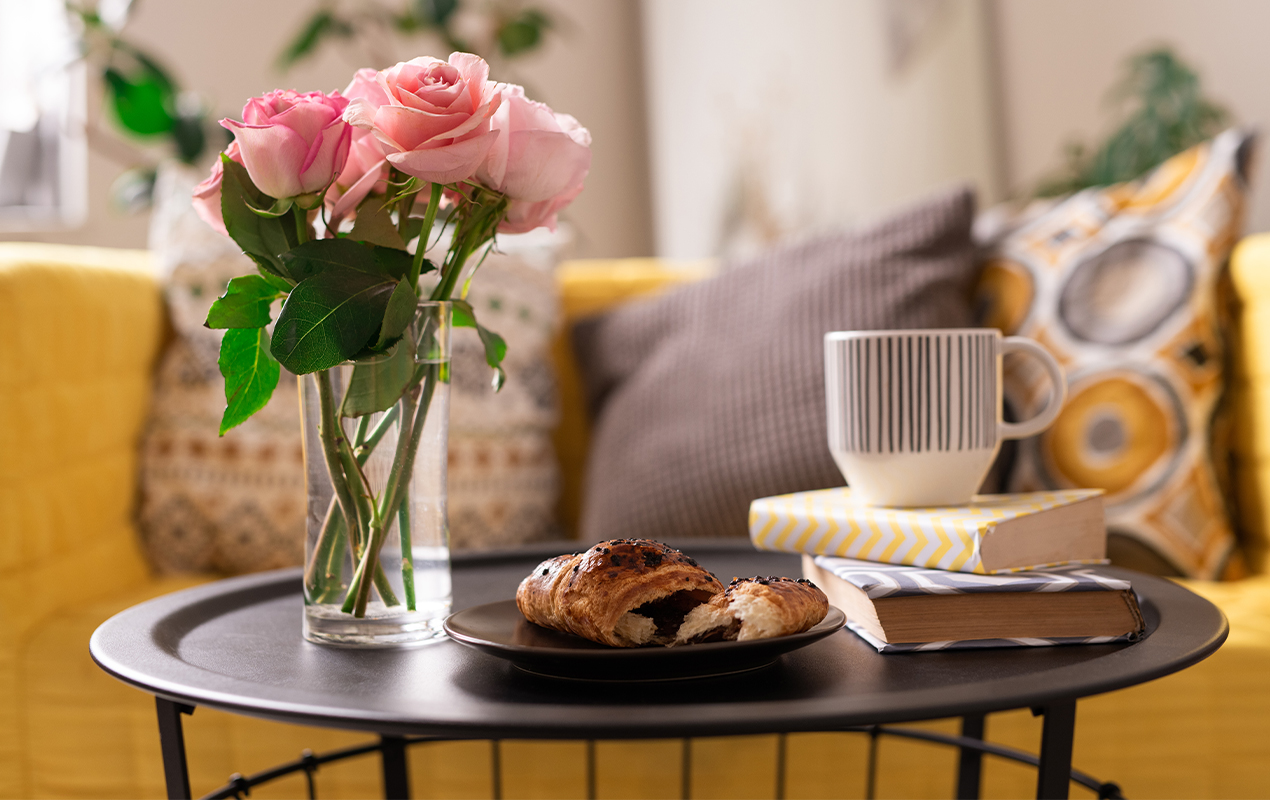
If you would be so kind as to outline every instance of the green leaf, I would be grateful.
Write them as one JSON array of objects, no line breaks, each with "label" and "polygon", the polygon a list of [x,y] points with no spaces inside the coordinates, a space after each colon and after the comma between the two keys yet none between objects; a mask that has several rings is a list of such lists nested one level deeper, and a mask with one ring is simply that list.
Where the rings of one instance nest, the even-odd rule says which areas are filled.
[{"label": "green leaf", "polygon": [[404,251],[406,246],[395,226],[382,198],[370,197],[362,203],[357,212],[353,227],[347,238],[372,244]]},{"label": "green leaf", "polygon": [[120,124],[128,131],[140,136],[149,136],[166,133],[173,128],[174,91],[171,84],[149,69],[139,69],[135,75],[126,76],[116,68],[106,68],[103,76],[109,90],[111,105]]},{"label": "green leaf", "polygon": [[280,374],[279,365],[269,353],[264,328],[251,329],[229,329],[222,340],[219,361],[220,370],[225,379],[226,408],[221,423],[219,432],[222,436],[229,430],[243,422],[267,404],[278,382]]},{"label": "green leaf", "polygon": [[205,151],[207,143],[205,112],[201,109],[186,112],[178,108],[171,131],[171,137],[177,151],[178,158],[189,165],[199,161]]},{"label": "green leaf", "polygon": [[251,209],[271,206],[274,200],[254,186],[245,168],[222,153],[221,158],[223,170],[221,197],[223,218],[228,232],[237,244],[264,269],[282,277],[294,279],[288,273],[280,255],[291,250],[298,242],[293,215],[272,219],[259,216]]},{"label": "green leaf", "polygon": [[424,24],[437,27],[445,27],[451,17],[457,10],[459,6],[459,0],[415,0],[414,4],[415,16]]},{"label": "green leaf", "polygon": [[403,278],[399,282],[390,297],[384,313],[383,321],[378,338],[372,349],[380,352],[389,343],[401,336],[414,317],[418,306],[418,298],[408,281]]},{"label": "green leaf", "polygon": [[210,307],[205,324],[207,328],[220,329],[227,328],[232,329],[255,328],[263,327],[271,321],[270,308],[273,302],[283,295],[270,282],[257,274],[232,278],[224,294],[217,298]]},{"label": "green leaf", "polygon": [[331,268],[353,270],[379,276],[387,275],[377,261],[371,248],[347,238],[319,239],[307,242],[286,252],[281,258],[289,273],[299,282],[317,275]]},{"label": "green leaf", "polygon": [[279,218],[288,213],[292,209],[295,204],[295,198],[283,198],[275,200],[269,208],[263,208],[249,205],[250,210],[259,216],[266,218],[273,219]]},{"label": "green leaf", "polygon": [[506,22],[497,32],[497,41],[502,54],[507,57],[513,57],[537,48],[541,42],[542,34],[550,25],[550,20],[543,13],[531,9]]},{"label": "green leaf", "polygon": [[280,69],[285,70],[301,60],[313,54],[319,44],[325,39],[333,37],[349,38],[354,32],[352,26],[335,16],[328,10],[322,9],[312,15],[304,26],[279,55],[277,64]]},{"label": "green leaf", "polygon": [[399,282],[383,274],[371,274],[354,269],[329,266],[322,271],[300,282],[291,292],[280,313],[271,342],[272,353],[284,367],[296,374],[304,374],[332,367],[359,354],[381,329],[385,310]]},{"label": "green leaf", "polygon": [[453,301],[452,324],[456,327],[467,327],[476,329],[484,347],[487,364],[496,371],[492,381],[493,388],[497,391],[501,389],[506,377],[501,365],[506,355],[507,347],[505,340],[499,335],[481,326],[476,319],[475,312],[470,303],[461,300]]},{"label": "green leaf", "polygon": [[399,400],[406,389],[413,381],[416,370],[413,348],[407,339],[402,339],[389,350],[387,355],[357,363],[354,367],[340,412],[344,417],[356,417],[388,410]]},{"label": "green leaf", "polygon": [[283,295],[288,294],[295,284],[286,279],[262,269],[257,272],[260,277],[276,289]]},{"label": "green leaf", "polygon": [[[373,250],[373,256],[380,271],[399,279],[406,276],[409,272],[412,265],[413,256],[406,251],[383,247],[375,246]],[[421,274],[425,273],[435,268],[429,260],[424,259]]]}]

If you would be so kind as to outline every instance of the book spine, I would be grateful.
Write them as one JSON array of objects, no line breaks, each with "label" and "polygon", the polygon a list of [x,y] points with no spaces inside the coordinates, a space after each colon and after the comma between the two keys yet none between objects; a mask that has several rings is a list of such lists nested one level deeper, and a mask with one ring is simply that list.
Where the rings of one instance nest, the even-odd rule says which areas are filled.
[{"label": "book spine", "polygon": [[863,517],[857,517],[812,504],[803,494],[755,500],[750,507],[749,530],[752,542],[758,549],[853,558],[872,561],[986,575],[980,556],[981,524],[956,523],[935,517],[902,512],[880,512]]}]

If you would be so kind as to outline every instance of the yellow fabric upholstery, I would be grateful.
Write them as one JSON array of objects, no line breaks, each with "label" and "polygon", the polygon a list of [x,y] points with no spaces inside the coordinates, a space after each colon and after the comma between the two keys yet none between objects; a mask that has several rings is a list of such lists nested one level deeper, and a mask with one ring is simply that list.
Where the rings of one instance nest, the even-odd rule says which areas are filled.
[{"label": "yellow fabric upholstery", "polygon": [[1235,488],[1243,546],[1253,571],[1267,572],[1267,553],[1270,548],[1270,519],[1267,515],[1267,504],[1270,500],[1270,234],[1259,234],[1242,240],[1232,254],[1231,273],[1238,313],[1232,334],[1235,363],[1231,392],[1234,411],[1233,443]]},{"label": "yellow fabric upholstery", "polygon": [[41,710],[30,708],[25,664],[19,658],[43,623],[61,609],[74,609],[100,595],[147,580],[130,511],[136,489],[137,443],[148,405],[151,369],[159,348],[163,326],[162,303],[146,254],[0,243],[0,457],[0,788],[29,786],[29,744],[23,732]]},{"label": "yellow fabric upholstery", "polygon": [[[139,554],[129,516],[135,490],[136,444],[146,410],[149,369],[164,334],[158,288],[145,254],[0,244],[0,458],[0,780],[0,797],[163,797],[164,791],[153,699],[104,675],[87,656],[87,637],[102,621],[124,608],[199,580],[152,578]],[[1118,781],[1130,797],[1270,797],[1270,575],[1228,583],[1186,583],[1221,606],[1231,620],[1232,638],[1214,657],[1173,677],[1079,703],[1075,765],[1102,779]],[[587,783],[585,742],[440,742],[410,749],[414,796],[422,798],[491,798],[492,763],[499,762],[504,798],[584,797]],[[324,751],[368,740],[365,734],[292,726],[200,709],[184,723],[194,792],[205,792],[236,771],[249,773],[298,756],[303,747]],[[1254,237],[1235,254],[1235,281],[1244,305],[1241,429],[1240,466],[1254,468],[1245,502],[1270,490],[1270,340],[1270,238]],[[868,742],[861,734],[798,734],[787,737],[786,798],[862,797]],[[777,736],[693,740],[691,797],[774,797]],[[655,261],[566,264],[559,276],[569,319],[709,273],[708,265],[671,269]],[[597,743],[596,789],[601,798],[678,797],[682,788],[682,740]],[[879,797],[946,797],[952,792],[955,752],[923,743],[884,738],[879,747]],[[561,453],[576,504],[586,444],[584,401],[567,351],[560,350],[566,425],[560,432]],[[377,762],[372,758],[321,768],[318,787],[322,798],[381,796]],[[984,797],[1019,797],[1035,793],[1035,771],[989,758],[985,764]],[[989,738],[1033,752],[1039,748],[1040,722],[1025,711],[989,717]],[[302,795],[302,779],[294,777],[252,791],[253,799]],[[957,722],[944,719],[923,726],[955,734]]]}]

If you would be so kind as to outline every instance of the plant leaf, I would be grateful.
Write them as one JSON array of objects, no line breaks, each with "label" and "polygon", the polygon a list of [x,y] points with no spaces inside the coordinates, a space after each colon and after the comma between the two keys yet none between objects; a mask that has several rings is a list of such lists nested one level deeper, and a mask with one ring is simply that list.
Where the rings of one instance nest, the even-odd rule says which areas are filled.
[{"label": "plant leaf", "polygon": [[323,9],[313,14],[278,57],[277,68],[285,70],[302,60],[312,55],[322,40],[335,36],[342,38],[350,38],[354,33],[354,29],[349,23],[336,17],[329,10]]},{"label": "plant leaf", "polygon": [[468,327],[476,329],[483,345],[487,364],[496,371],[491,382],[495,391],[499,391],[505,382],[506,376],[501,364],[505,357],[507,349],[506,341],[499,335],[485,328],[476,320],[475,312],[470,303],[460,300],[453,301],[452,324],[456,327]]},{"label": "plant leaf", "polygon": [[274,301],[283,295],[266,279],[256,274],[232,278],[225,292],[212,303],[205,323],[206,327],[216,329],[260,328],[271,322],[270,307]]},{"label": "plant leaf", "polygon": [[340,412],[344,417],[356,417],[388,410],[399,400],[406,389],[413,381],[416,369],[413,349],[408,339],[401,339],[383,356],[367,361],[358,362],[354,367]]},{"label": "plant leaf", "polygon": [[404,251],[406,246],[396,228],[382,198],[372,196],[363,202],[358,209],[354,224],[347,238],[372,244]]},{"label": "plant leaf", "polygon": [[294,280],[288,273],[281,257],[298,243],[294,226],[294,217],[290,215],[272,219],[258,216],[251,208],[270,207],[275,201],[254,186],[245,168],[222,153],[223,175],[221,197],[223,218],[228,232],[237,244],[264,269],[282,277]]},{"label": "plant leaf", "polygon": [[279,315],[271,342],[272,354],[285,367],[295,374],[304,374],[332,367],[360,353],[381,328],[386,307],[399,282],[383,274],[370,274],[353,269],[329,266],[322,271],[302,281],[292,290]]},{"label": "plant leaf", "polygon": [[222,436],[229,430],[243,422],[267,404],[278,382],[280,374],[279,365],[268,351],[265,328],[251,329],[231,329],[226,331],[221,347],[218,364],[225,381],[226,408],[218,431]]},{"label": "plant leaf", "polygon": [[116,68],[105,69],[104,77],[111,96],[111,105],[120,124],[128,131],[140,136],[148,136],[166,133],[173,128],[174,91],[171,84],[164,80],[163,76],[143,67],[131,76],[126,76]]},{"label": "plant leaf", "polygon": [[292,249],[282,255],[282,260],[290,274],[298,281],[303,281],[332,268],[356,271],[378,276],[386,274],[380,266],[370,248],[348,238],[320,239],[307,242]]},{"label": "plant leaf", "polygon": [[[412,265],[413,256],[406,251],[384,247],[374,246],[372,254],[380,271],[399,279],[406,276],[409,272]],[[421,275],[435,268],[429,260],[424,259]]]},{"label": "plant leaf", "polygon": [[410,286],[409,281],[403,278],[398,283],[387,303],[379,336],[372,349],[382,351],[386,345],[401,336],[415,315],[418,304],[418,297]]}]

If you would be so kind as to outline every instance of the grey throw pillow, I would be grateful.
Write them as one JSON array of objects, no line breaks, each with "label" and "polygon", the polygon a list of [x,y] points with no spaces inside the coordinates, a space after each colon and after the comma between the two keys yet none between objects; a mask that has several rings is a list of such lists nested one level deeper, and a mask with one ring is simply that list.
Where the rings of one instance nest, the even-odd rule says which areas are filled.
[{"label": "grey throw pillow", "polygon": [[782,247],[731,267],[715,278],[578,323],[572,336],[594,421],[579,536],[586,541],[617,537],[746,536],[749,502],[759,497],[844,484],[827,448],[823,370],[823,334],[837,330],[963,327],[972,325],[970,298],[978,264],[971,236],[975,200],[969,188],[946,191],[869,228]]}]

